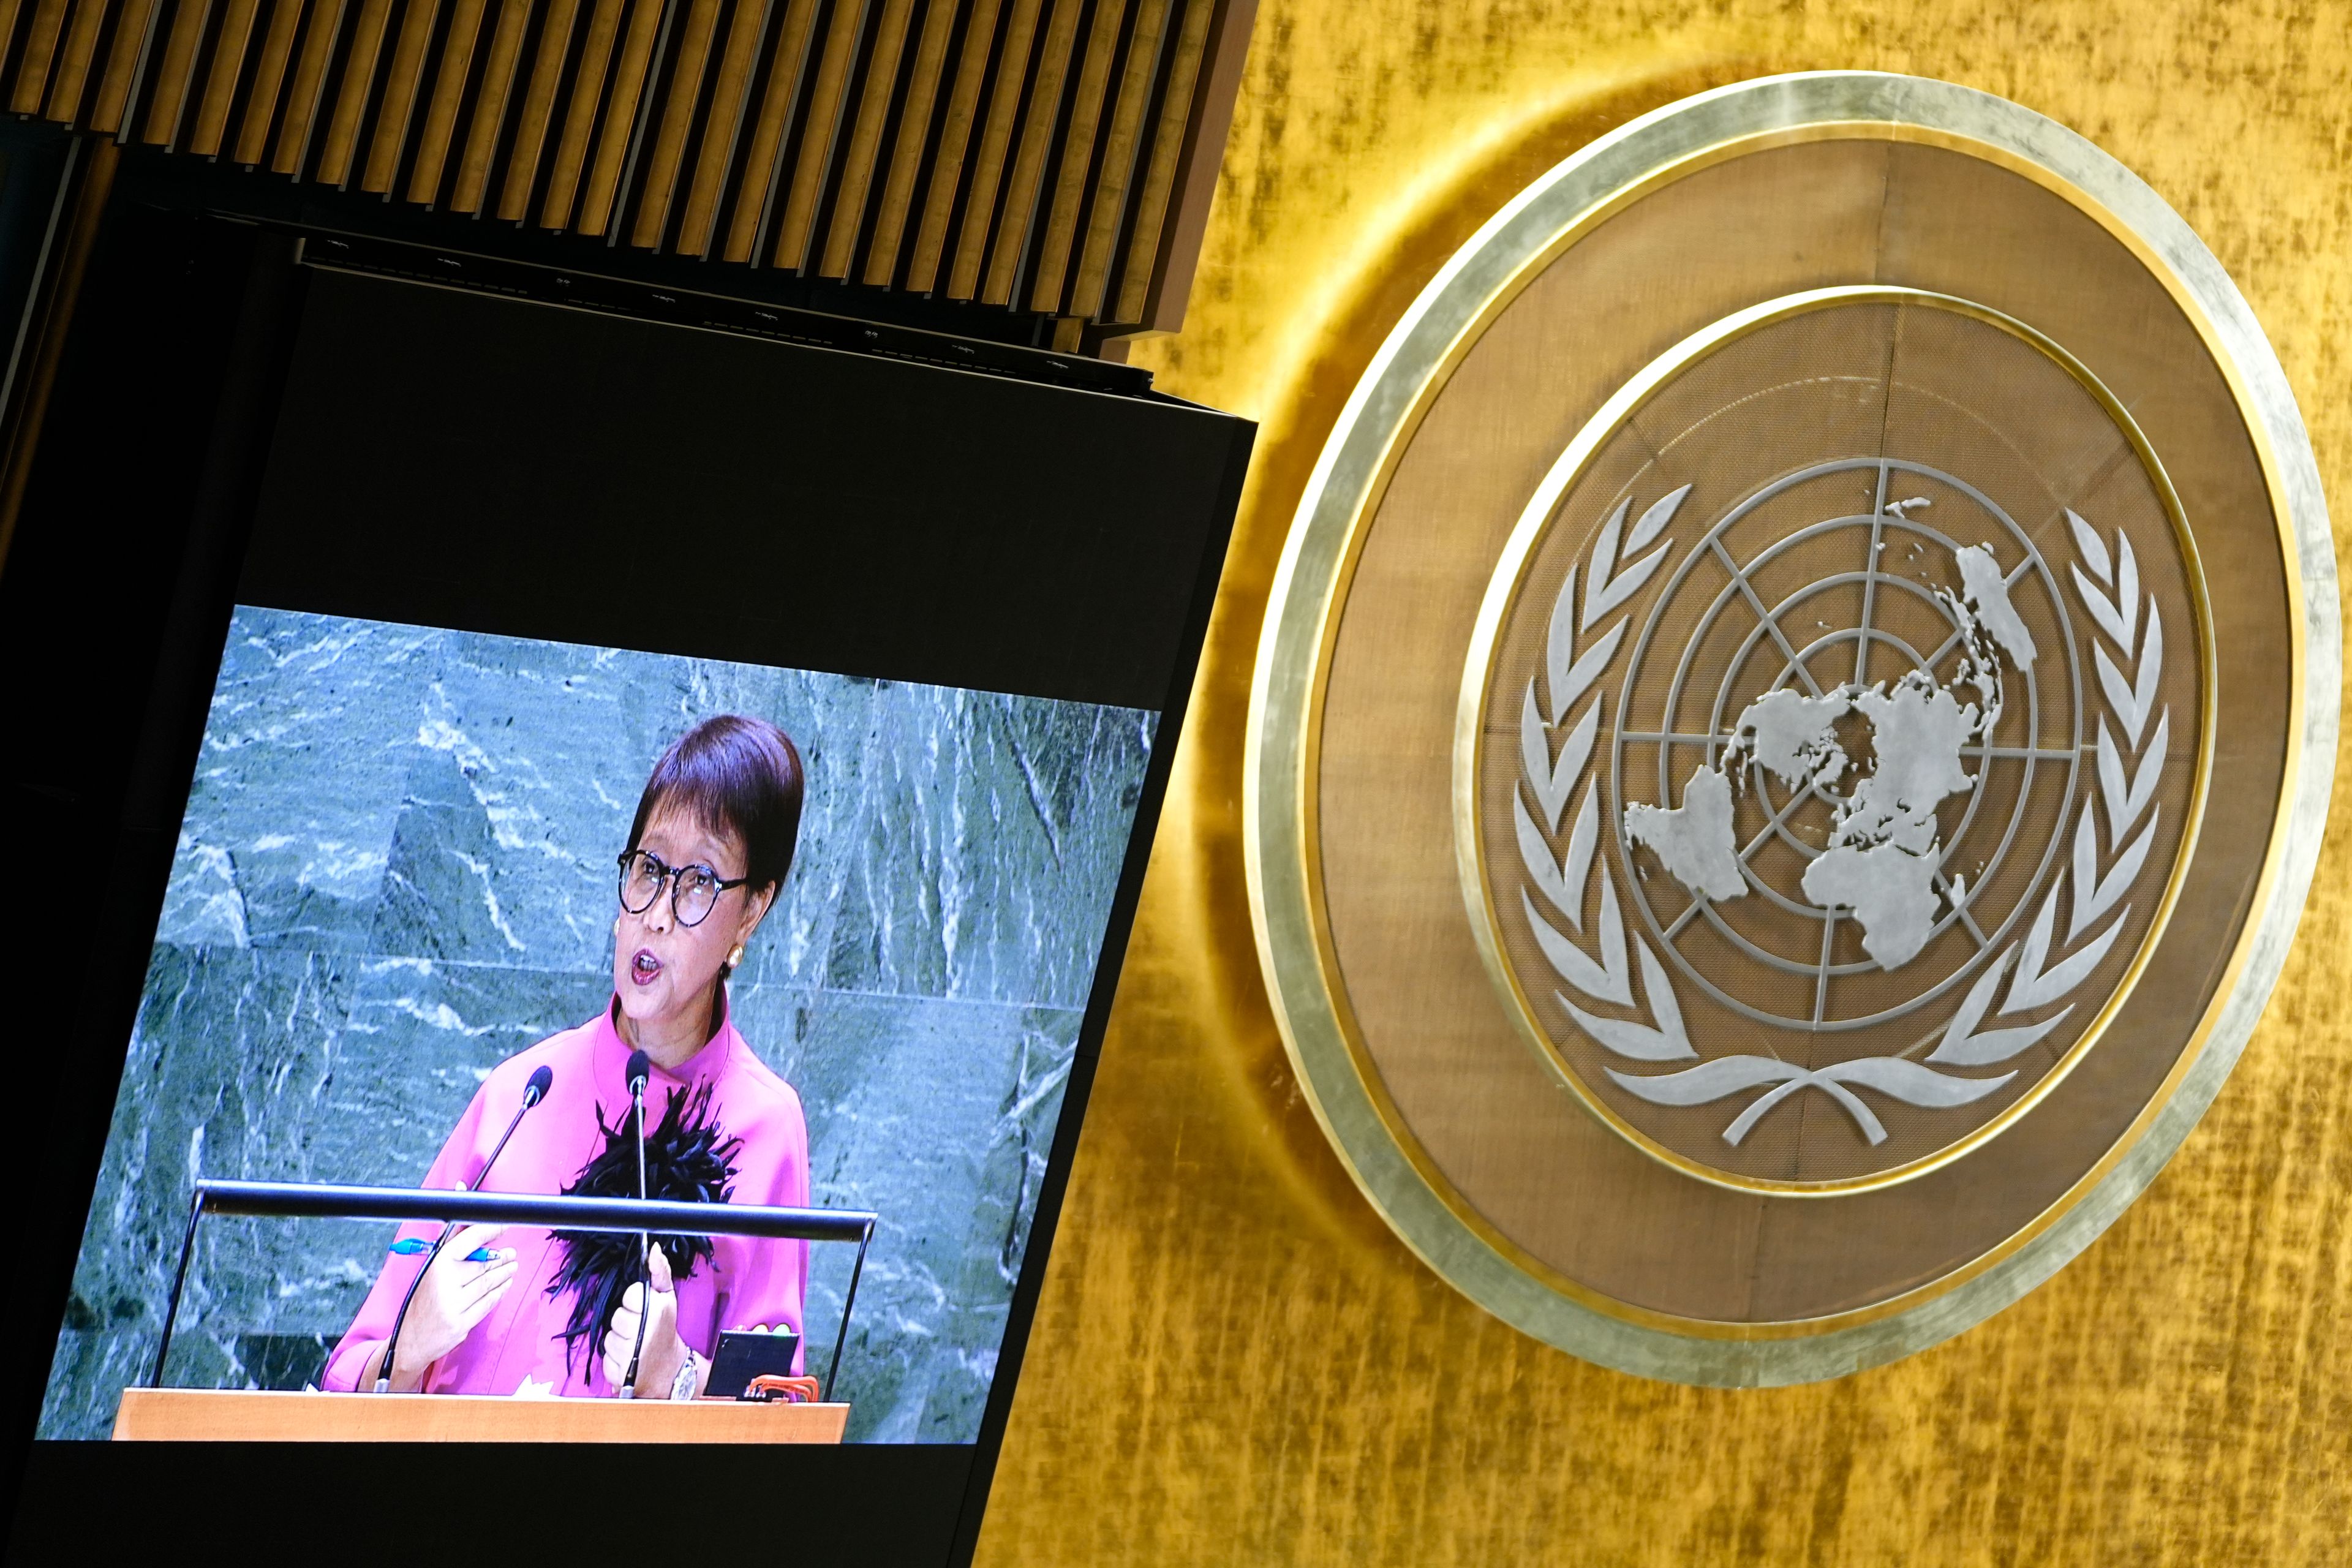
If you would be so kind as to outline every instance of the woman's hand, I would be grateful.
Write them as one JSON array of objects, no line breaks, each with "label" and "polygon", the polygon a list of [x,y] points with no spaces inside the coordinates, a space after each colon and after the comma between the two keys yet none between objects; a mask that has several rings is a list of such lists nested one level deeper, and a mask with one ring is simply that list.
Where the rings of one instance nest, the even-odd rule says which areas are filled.
[{"label": "woman's hand", "polygon": [[461,1228],[435,1256],[418,1287],[399,1336],[391,1380],[394,1390],[406,1393],[420,1387],[426,1368],[458,1347],[472,1331],[495,1308],[517,1275],[516,1253],[511,1249],[495,1250],[488,1262],[465,1262],[477,1248],[482,1249],[506,1227],[498,1224]]},{"label": "woman's hand", "polygon": [[[644,1345],[635,1385],[638,1398],[666,1398],[690,1352],[677,1333],[677,1302],[670,1268],[664,1250],[657,1245],[651,1249],[646,1270],[652,1285],[650,1314],[646,1321]],[[603,1345],[602,1361],[606,1381],[616,1389],[623,1384],[635,1343],[639,1317],[646,1310],[646,1292],[642,1283],[632,1283],[625,1291]]]}]

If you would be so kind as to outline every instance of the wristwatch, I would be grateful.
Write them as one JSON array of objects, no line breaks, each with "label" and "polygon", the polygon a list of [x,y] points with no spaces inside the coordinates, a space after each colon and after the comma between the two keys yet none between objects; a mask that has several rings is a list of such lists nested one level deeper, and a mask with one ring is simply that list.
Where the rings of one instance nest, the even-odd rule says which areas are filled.
[{"label": "wristwatch", "polygon": [[699,1375],[695,1356],[689,1351],[674,1379],[667,1397],[674,1401],[690,1401],[696,1396],[699,1381]]}]

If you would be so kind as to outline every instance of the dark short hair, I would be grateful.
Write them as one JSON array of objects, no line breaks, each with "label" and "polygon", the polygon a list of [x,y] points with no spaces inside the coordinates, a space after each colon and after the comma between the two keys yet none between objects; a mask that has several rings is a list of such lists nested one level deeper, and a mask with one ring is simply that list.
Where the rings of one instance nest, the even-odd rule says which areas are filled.
[{"label": "dark short hair", "polygon": [[722,713],[695,726],[666,750],[646,781],[629,834],[628,847],[635,849],[656,808],[681,810],[706,829],[732,833],[743,844],[749,884],[754,889],[782,885],[793,860],[803,797],[803,768],[791,738],[763,719]]}]

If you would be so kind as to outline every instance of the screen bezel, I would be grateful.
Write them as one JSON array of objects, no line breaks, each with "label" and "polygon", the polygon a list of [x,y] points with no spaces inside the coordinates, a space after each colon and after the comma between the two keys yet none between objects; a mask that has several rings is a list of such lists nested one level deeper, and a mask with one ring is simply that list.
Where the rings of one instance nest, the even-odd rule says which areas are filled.
[{"label": "screen bezel", "polygon": [[[118,194],[26,496],[21,541],[0,580],[0,608],[108,591],[89,574],[95,558],[41,542],[60,525],[91,469],[141,437],[121,416],[124,376],[145,381],[152,471],[110,478],[118,505],[150,509],[160,519],[139,563],[143,595],[161,613],[149,641],[131,637],[99,676],[145,695],[104,783],[71,805],[82,837],[102,837],[111,871],[95,940],[82,963],[72,1047],[50,1089],[56,1109],[37,1178],[12,1310],[19,1342],[37,1347],[18,1381],[14,1458],[54,1520],[78,1497],[131,1492],[160,1500],[235,1485],[253,1457],[244,1445],[123,1446],[30,1443],[105,1138],[178,828],[315,271],[301,259],[301,235],[125,202]],[[1246,465],[1251,426],[1226,418],[1224,460],[1185,603],[1181,630],[1138,806],[977,1441],[971,1445],[866,1445],[824,1456],[761,1450],[764,1469],[712,1450],[629,1449],[638,1472],[689,1485],[726,1485],[725,1472],[878,1505],[850,1532],[834,1514],[807,1525],[801,1545],[870,1562],[967,1562],[972,1551],[1051,1251],[1065,1191]],[[457,1449],[358,1454],[316,1446],[295,1457],[276,1449],[272,1461],[336,1494],[337,1479],[381,1470],[429,1488],[492,1467],[523,1483],[564,1473],[561,1454]],[[20,808],[43,797],[15,742],[8,783]],[[41,1538],[34,1509],[19,1507],[16,1544]],[[88,1549],[89,1513],[67,1538]],[[923,1546],[945,1527],[943,1556]],[[777,344],[776,353],[840,353]],[[947,1500],[938,1510],[916,1506],[925,1494]]]}]

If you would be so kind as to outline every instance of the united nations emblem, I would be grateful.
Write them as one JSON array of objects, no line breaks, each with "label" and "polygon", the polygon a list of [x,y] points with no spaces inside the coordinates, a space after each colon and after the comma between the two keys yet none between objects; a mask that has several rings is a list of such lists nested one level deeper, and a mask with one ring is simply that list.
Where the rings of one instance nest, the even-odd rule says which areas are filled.
[{"label": "united nations emblem", "polygon": [[[1460,865],[1489,966],[1523,1027],[1603,1119],[1644,1149],[1704,1179],[1770,1190],[1843,1192],[1885,1182],[1970,1149],[2029,1110],[2096,1040],[2162,922],[2202,805],[2204,594],[2175,495],[2137,426],[2088,371],[2026,326],[1962,301],[1922,291],[1865,288],[1820,290],[1739,313],[1667,353],[1578,437],[1520,519],[1473,639],[1456,752]],[[2096,476],[2095,521],[2050,491],[2059,475]],[[1809,1093],[1839,1114],[1801,1115]]]},{"label": "united nations emblem", "polygon": [[2294,931],[2325,825],[2340,682],[2333,542],[2307,440],[2275,356],[2217,261],[2154,193],[2088,142],[2016,105],[1947,84],[1866,73],[1822,73],[1740,83],[1655,111],[1581,149],[1499,211],[1433,278],[1369,364],[1303,490],[1259,644],[1244,774],[1248,889],[1266,994],[1303,1091],[1368,1201],[1430,1267],[1487,1310],[1546,1342],[1618,1370],[1706,1384],[1777,1384],[1841,1375],[1954,1335],[2052,1277],[2158,1176],[2246,1047]]}]

